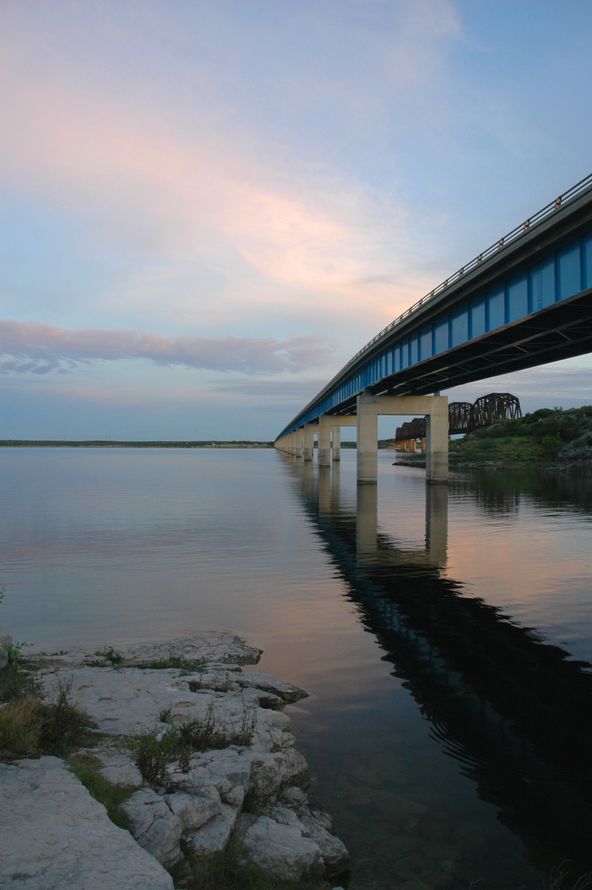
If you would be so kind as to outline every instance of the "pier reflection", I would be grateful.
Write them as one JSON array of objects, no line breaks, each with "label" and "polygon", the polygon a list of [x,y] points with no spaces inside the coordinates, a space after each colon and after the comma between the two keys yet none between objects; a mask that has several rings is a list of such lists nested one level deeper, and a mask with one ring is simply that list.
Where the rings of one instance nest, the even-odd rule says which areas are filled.
[{"label": "pier reflection", "polygon": [[[589,742],[592,731],[592,676],[590,664],[571,660],[565,650],[541,640],[534,629],[513,623],[501,610],[477,598],[464,595],[461,582],[442,577],[447,555],[447,491],[427,485],[425,549],[409,550],[379,528],[376,486],[359,486],[355,508],[342,502],[339,471],[287,462],[306,509],[334,564],[346,582],[346,588],[365,628],[377,638],[396,676],[401,678],[430,724],[430,734],[475,783],[478,796],[496,806],[499,819],[522,839],[533,865],[545,873],[567,859],[575,876],[592,868],[592,767]],[[476,499],[483,511],[514,512],[517,502],[483,483]]]}]

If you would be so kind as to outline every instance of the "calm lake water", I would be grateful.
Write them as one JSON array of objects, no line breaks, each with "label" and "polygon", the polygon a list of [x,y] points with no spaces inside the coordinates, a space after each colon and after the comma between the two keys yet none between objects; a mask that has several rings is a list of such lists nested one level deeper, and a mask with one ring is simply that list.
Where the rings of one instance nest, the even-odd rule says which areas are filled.
[{"label": "calm lake water", "polygon": [[355,452],[344,450],[341,465],[322,471],[271,451],[221,450],[1,449],[0,584],[6,592],[0,612],[1,629],[47,650],[81,644],[114,645],[127,640],[165,639],[207,629],[232,630],[265,650],[260,667],[307,689],[311,696],[289,709],[299,744],[314,773],[316,799],[333,814],[354,859],[350,890],[421,890],[425,888],[540,888],[555,866],[572,859],[575,874],[592,869],[592,671],[592,479],[492,472],[455,475],[448,489],[425,487],[423,470],[392,466],[393,452],[379,453],[379,487],[364,486],[356,499]]}]

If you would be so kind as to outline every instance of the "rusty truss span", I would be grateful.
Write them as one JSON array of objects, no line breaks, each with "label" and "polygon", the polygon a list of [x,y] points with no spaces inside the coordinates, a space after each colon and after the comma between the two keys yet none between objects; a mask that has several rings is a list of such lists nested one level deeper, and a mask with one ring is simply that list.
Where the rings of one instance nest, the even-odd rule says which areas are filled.
[{"label": "rusty truss span", "polygon": [[[449,404],[449,434],[467,433],[480,428],[488,426],[505,419],[517,418],[522,416],[519,398],[509,393],[490,393],[479,398],[472,404],[468,402],[453,402]],[[402,442],[426,437],[426,417],[418,417],[403,424],[396,429],[395,442]]]}]

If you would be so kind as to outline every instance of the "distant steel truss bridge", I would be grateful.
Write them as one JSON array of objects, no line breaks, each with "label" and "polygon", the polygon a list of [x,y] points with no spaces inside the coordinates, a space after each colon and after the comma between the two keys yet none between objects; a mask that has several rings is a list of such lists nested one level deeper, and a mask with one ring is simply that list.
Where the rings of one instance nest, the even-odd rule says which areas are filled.
[{"label": "distant steel truss bridge", "polygon": [[[480,428],[489,426],[502,420],[522,417],[522,413],[519,398],[509,393],[491,393],[478,398],[474,403],[466,402],[453,402],[448,405],[449,421],[449,435],[467,433]],[[403,424],[396,429],[395,438],[396,443],[425,438],[427,433],[426,417],[417,417],[412,420]]]}]

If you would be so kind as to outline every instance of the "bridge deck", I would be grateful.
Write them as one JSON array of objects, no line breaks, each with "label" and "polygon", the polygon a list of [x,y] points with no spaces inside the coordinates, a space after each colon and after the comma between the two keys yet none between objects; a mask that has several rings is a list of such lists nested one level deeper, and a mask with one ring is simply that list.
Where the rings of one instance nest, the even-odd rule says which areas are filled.
[{"label": "bridge deck", "polygon": [[355,398],[362,392],[423,395],[469,382],[562,359],[592,351],[592,174],[518,227],[401,315],[354,356],[305,408],[287,425],[278,438],[325,414],[355,414]]}]

